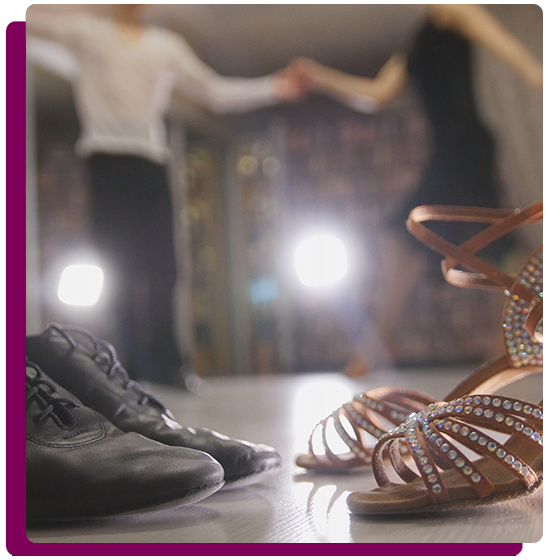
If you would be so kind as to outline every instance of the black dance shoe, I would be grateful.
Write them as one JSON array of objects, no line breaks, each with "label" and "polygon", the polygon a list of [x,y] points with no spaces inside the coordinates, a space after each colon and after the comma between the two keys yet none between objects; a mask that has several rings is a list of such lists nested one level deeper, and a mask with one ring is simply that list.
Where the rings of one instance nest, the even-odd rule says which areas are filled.
[{"label": "black dance shoe", "polygon": [[280,455],[271,447],[233,439],[207,429],[195,429],[181,426],[174,418],[172,414],[159,400],[145,392],[137,382],[130,379],[126,371],[118,361],[115,350],[109,343],[98,339],[86,330],[76,327],[63,327],[52,324],[39,335],[26,337],[26,355],[41,367],[50,377],[77,397],[87,406],[101,413],[124,432],[136,432],[161,443],[200,450],[212,455],[224,468],[226,482],[231,486],[254,482],[276,471],[281,465]]},{"label": "black dance shoe", "polygon": [[125,433],[111,424],[97,412],[85,407],[72,395],[54,382],[35,364],[27,360],[26,369],[26,513],[28,522],[83,518],[114,514],[149,508],[171,502],[192,503],[211,495],[223,485],[223,468],[208,454],[189,449],[166,446],[135,433]]}]

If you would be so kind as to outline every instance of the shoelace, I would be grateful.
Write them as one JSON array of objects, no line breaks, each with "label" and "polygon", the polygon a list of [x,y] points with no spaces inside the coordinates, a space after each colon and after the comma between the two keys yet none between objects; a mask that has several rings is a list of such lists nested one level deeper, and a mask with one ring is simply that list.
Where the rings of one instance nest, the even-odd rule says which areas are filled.
[{"label": "shoelace", "polygon": [[26,358],[26,368],[32,368],[35,372],[35,377],[26,372],[26,381],[28,386],[26,392],[26,406],[33,399],[37,400],[44,408],[40,413],[33,417],[33,422],[38,424],[43,422],[55,413],[58,419],[71,428],[75,426],[76,420],[69,411],[80,406],[75,402],[66,398],[56,396],[57,390],[53,383],[44,378],[42,370],[37,365]]},{"label": "shoelace", "polygon": [[[74,326],[62,326],[51,323],[45,332],[50,334],[57,333],[63,337],[70,343],[73,348],[80,346],[88,352],[94,361],[103,367],[107,368],[106,373],[109,379],[120,377],[122,389],[134,391],[138,397],[138,404],[141,406],[150,405],[160,409],[168,416],[173,419],[172,413],[155,397],[144,391],[140,384],[130,378],[127,372],[118,359],[115,348],[108,342],[95,337],[92,333],[83,328]],[[85,337],[85,342],[78,341],[73,338],[72,334]]]}]

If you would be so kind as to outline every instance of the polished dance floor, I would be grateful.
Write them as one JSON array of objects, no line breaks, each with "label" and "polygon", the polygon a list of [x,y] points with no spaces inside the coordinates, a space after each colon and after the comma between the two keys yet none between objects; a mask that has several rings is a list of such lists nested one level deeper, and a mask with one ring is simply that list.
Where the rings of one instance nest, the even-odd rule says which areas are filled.
[{"label": "polished dance floor", "polygon": [[[350,515],[345,502],[348,494],[356,490],[368,490],[376,486],[371,470],[366,468],[344,475],[311,474],[295,466],[294,457],[305,450],[310,431],[317,421],[328,414],[357,391],[370,389],[381,385],[392,385],[421,390],[438,397],[450,390],[469,370],[440,368],[428,370],[389,370],[354,381],[336,373],[295,375],[286,374],[263,377],[220,378],[207,381],[196,396],[164,387],[146,387],[164,402],[182,425],[211,428],[229,436],[274,446],[282,453],[283,468],[270,478],[242,488],[223,489],[199,503],[85,522],[27,528],[28,539],[37,543],[535,543],[541,539],[543,532],[543,488],[527,498],[484,507],[420,516],[373,518]],[[542,378],[539,374],[508,388],[507,393],[536,403],[542,398]]]}]

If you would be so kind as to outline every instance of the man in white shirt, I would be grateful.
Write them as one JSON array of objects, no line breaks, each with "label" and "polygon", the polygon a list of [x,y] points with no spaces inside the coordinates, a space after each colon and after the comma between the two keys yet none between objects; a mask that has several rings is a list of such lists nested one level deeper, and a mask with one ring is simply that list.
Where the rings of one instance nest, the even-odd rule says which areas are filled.
[{"label": "man in white shirt", "polygon": [[[143,23],[141,16],[144,5],[116,5],[113,19],[100,18],[84,13],[55,14],[31,5],[27,13],[27,33],[54,40],[70,50],[78,63],[72,82],[81,129],[76,148],[78,154],[86,158],[91,181],[93,234],[99,250],[107,265],[109,287],[113,292],[114,309],[126,347],[125,358],[133,376],[166,383],[176,383],[183,364],[174,336],[172,295],[176,277],[173,243],[172,208],[166,168],[169,152],[165,136],[164,117],[173,88],[178,87],[187,96],[216,113],[249,110],[299,98],[300,93],[297,81],[286,71],[259,78],[231,78],[221,76],[201,60],[183,38],[174,32]],[[145,319],[139,325],[138,310]]]}]

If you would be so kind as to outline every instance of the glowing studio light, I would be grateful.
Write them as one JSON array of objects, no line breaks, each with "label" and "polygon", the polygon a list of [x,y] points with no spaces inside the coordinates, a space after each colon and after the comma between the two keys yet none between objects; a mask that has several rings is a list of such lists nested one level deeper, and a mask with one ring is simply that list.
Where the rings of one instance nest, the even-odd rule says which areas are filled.
[{"label": "glowing studio light", "polygon": [[82,306],[92,306],[98,301],[102,288],[104,275],[102,270],[98,267],[93,265],[70,265],[63,270],[60,281],[58,291],[58,296],[61,302],[69,305]]},{"label": "glowing studio light", "polygon": [[319,235],[309,238],[301,243],[297,248],[295,252],[295,261],[296,271],[299,279],[304,285],[311,286],[323,286],[331,284],[344,277],[348,270],[348,266],[346,250],[343,243],[336,237],[329,235]]}]

